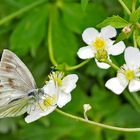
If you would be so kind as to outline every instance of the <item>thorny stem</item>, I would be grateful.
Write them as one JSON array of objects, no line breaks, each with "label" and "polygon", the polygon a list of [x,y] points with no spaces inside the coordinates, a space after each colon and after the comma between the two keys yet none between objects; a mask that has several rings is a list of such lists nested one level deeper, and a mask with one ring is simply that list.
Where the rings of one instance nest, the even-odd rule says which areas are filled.
[{"label": "thorny stem", "polygon": [[118,0],[121,5],[127,13],[129,16],[131,13],[130,11],[124,2],[122,1],[124,0]]},{"label": "thorny stem", "polygon": [[117,127],[109,125],[104,124],[89,120],[85,119],[81,117],[76,116],[62,111],[58,109],[55,110],[58,112],[58,113],[70,118],[76,120],[89,124],[93,125],[94,126],[103,127],[101,128],[109,129],[117,131],[128,132],[133,132],[140,131],[140,128],[127,128]]},{"label": "thorny stem", "polygon": [[1,25],[8,22],[9,21],[15,18],[16,17],[17,17],[26,12],[39,5],[45,2],[47,0],[39,0],[35,2],[25,7],[24,7],[17,11],[4,18],[0,20],[0,25]]}]

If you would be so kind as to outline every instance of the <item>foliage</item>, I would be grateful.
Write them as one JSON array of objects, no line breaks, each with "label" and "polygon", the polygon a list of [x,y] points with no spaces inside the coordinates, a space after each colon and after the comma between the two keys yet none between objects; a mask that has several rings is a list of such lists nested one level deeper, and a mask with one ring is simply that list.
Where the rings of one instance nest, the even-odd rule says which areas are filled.
[{"label": "foliage", "polygon": [[[37,6],[0,26],[0,49],[1,53],[4,48],[8,48],[18,54],[18,55],[29,68],[33,74],[39,87],[43,85],[51,69],[50,68],[52,65],[49,58],[48,48],[48,25],[51,24],[52,38],[52,44],[55,57],[58,63],[66,63],[69,65],[74,65],[80,62],[76,53],[79,48],[85,44],[82,41],[81,34],[85,28],[98,26],[99,27],[105,26],[110,24],[117,28],[121,28],[138,21],[140,16],[139,7],[131,16],[130,20],[122,18],[117,14],[123,15],[123,11],[120,6],[116,4],[116,0],[113,2],[101,0],[100,1],[86,0],[46,0],[44,3]],[[115,73],[109,69],[108,71],[99,69],[93,60],[83,67],[71,73],[78,73],[80,79],[77,87],[72,94],[72,101],[62,109],[65,111],[83,117],[83,104],[88,103],[92,105],[92,109],[88,114],[90,119],[95,121],[122,127],[140,127],[140,114],[138,110],[134,108],[134,106],[128,98],[126,98],[125,94],[118,96],[105,88],[104,84],[106,80],[115,75]],[[79,139],[84,140],[84,139],[93,140],[117,140],[121,139],[130,140],[140,140],[140,133],[122,133],[91,126],[65,117],[55,112],[31,124],[26,124],[24,121],[24,116],[16,118],[2,119],[0,121],[0,140],[6,140],[10,139],[17,140],[73,140]],[[1,19],[16,11],[33,3],[35,0],[4,0],[0,2],[0,17]],[[124,63],[121,54],[116,61],[119,65]],[[118,40],[121,40],[127,38],[122,35]],[[118,8],[118,10],[111,11],[114,6]],[[131,38],[125,43],[132,45],[130,42]],[[131,1],[127,0],[128,5]],[[115,12],[115,15],[111,14]]]}]

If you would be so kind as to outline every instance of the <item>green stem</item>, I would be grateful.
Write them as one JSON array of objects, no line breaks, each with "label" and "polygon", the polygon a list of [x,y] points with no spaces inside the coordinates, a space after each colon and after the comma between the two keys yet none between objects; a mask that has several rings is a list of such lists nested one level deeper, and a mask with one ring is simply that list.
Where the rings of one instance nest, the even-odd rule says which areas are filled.
[{"label": "green stem", "polygon": [[118,0],[121,5],[127,13],[129,15],[131,15],[131,12],[130,11],[126,5],[123,1],[124,0]]},{"label": "green stem", "polygon": [[[140,99],[137,93],[133,93],[130,95],[134,97],[132,98],[134,98],[138,105],[139,107],[140,105]],[[139,110],[140,110],[140,109],[139,108]]]},{"label": "green stem", "polygon": [[118,71],[120,68],[116,65],[110,61],[108,60],[103,60],[105,61],[101,61],[108,64],[113,68]]},{"label": "green stem", "polygon": [[60,114],[64,115],[65,116],[73,119],[76,120],[89,124],[100,127],[112,130],[126,132],[133,132],[140,131],[140,128],[125,128],[112,126],[104,124],[89,120],[87,120],[83,118],[76,116],[73,115],[62,111],[58,109],[55,110]]},{"label": "green stem", "polygon": [[23,8],[22,8],[19,10],[15,12],[4,18],[0,20],[0,25],[1,25],[8,22],[9,21],[15,18],[16,17],[17,17],[26,12],[39,5],[45,2],[47,0],[39,0],[35,2]]},{"label": "green stem", "polygon": [[134,47],[137,47],[137,39],[136,30],[134,30],[133,33],[133,37]]},{"label": "green stem", "polygon": [[[123,94],[125,96],[128,101],[129,101],[139,114],[140,114],[140,110],[139,107],[134,98],[132,98],[132,97],[134,93],[133,92],[130,96],[130,93],[126,92]],[[132,96],[131,97],[131,95],[132,95]]]},{"label": "green stem", "polygon": [[132,13],[136,10],[136,6],[137,0],[132,0]]},{"label": "green stem", "polygon": [[54,57],[53,49],[52,42],[52,20],[51,15],[49,19],[48,32],[48,46],[49,56],[50,60],[54,66],[57,66],[58,65]]},{"label": "green stem", "polygon": [[74,66],[66,66],[65,70],[67,71],[71,71],[79,68],[83,66],[88,63],[91,59],[88,59],[84,61],[79,64],[78,64]]}]

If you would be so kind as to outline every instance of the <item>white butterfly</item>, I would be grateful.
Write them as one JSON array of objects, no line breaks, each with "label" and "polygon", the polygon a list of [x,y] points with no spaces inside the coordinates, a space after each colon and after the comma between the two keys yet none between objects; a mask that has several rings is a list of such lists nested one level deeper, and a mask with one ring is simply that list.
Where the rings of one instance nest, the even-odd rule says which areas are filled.
[{"label": "white butterfly", "polygon": [[26,66],[14,53],[10,51],[5,49],[3,52],[0,64],[0,118],[9,117],[13,117],[18,116],[27,112],[27,109],[29,105],[30,105],[37,100],[37,96],[39,96],[39,92],[40,93],[44,94],[42,90],[37,89],[36,84],[33,77],[31,73]]}]

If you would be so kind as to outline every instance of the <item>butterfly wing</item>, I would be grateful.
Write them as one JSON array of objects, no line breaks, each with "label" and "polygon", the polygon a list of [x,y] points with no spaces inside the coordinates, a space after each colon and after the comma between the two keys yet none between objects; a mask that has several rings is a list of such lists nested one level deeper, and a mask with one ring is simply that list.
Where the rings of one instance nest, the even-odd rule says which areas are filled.
[{"label": "butterfly wing", "polygon": [[0,118],[10,117],[14,117],[19,116],[25,113],[26,111],[27,113],[27,106],[28,108],[27,103],[29,102],[30,98],[24,97],[26,98],[22,98],[18,100],[13,101],[10,103],[6,105],[0,107]]},{"label": "butterfly wing", "polygon": [[[22,108],[23,104],[24,103],[26,102],[27,105],[28,101],[27,99],[25,100],[25,98],[29,92],[35,89],[36,89],[36,84],[33,77],[31,73],[23,62],[12,52],[8,50],[4,50],[2,56],[0,64],[0,116],[12,116],[16,115],[16,113],[13,114],[12,112],[14,112],[14,108],[18,113],[18,109]],[[2,115],[3,113],[5,114],[5,112],[7,113],[8,111],[8,114],[5,115]],[[21,98],[23,101],[21,102]],[[16,102],[15,104],[13,103]],[[22,103],[21,105],[20,102]]]}]

